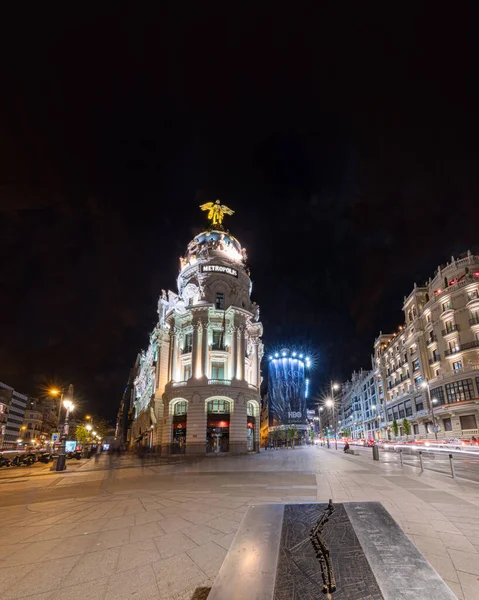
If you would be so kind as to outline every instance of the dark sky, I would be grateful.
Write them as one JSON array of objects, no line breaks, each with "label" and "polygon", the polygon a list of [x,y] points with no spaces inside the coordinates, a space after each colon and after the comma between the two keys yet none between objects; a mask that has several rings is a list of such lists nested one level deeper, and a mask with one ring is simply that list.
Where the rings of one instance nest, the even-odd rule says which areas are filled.
[{"label": "dark sky", "polygon": [[437,3],[386,3],[381,13],[360,3],[319,3],[316,9],[234,10],[229,3],[190,5],[177,2],[147,10],[144,3],[113,8],[49,13],[44,4],[12,19],[2,36],[3,73],[0,100],[0,380],[32,394],[48,382],[74,383],[83,408],[113,419],[136,352],[147,344],[147,334],[155,324],[157,299],[162,287],[175,289],[179,255],[205,222],[197,205],[217,197],[237,211],[227,224],[249,252],[255,300],[260,304],[266,346],[303,344],[316,356],[315,389],[331,377],[346,378],[354,368],[368,367],[374,336],[401,323],[402,297],[454,254],[479,249],[478,220],[479,163],[478,159],[477,16],[467,1],[460,6]]}]

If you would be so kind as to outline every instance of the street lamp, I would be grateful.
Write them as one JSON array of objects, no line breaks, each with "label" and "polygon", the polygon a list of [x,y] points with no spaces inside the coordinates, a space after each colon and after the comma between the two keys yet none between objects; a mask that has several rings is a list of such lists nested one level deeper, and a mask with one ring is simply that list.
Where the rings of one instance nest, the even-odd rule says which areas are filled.
[{"label": "street lamp", "polygon": [[74,408],[73,402],[69,399],[63,400],[63,405],[66,411],[63,429],[61,436],[61,443],[60,452],[56,466],[56,471],[63,471],[66,466],[66,440],[68,433],[68,424],[69,414]]},{"label": "street lamp", "polygon": [[431,412],[431,414],[433,422],[433,428],[436,440],[438,439],[437,432],[437,428],[435,416],[434,411],[434,404],[438,402],[438,400],[436,399],[431,399],[429,381],[425,380],[421,383],[421,387],[426,390],[426,393]]},{"label": "street lamp", "polygon": [[333,405],[333,422],[334,428],[335,442],[335,446],[336,450],[338,449],[337,442],[337,424],[335,420],[335,402],[334,391],[340,389],[340,385],[331,381],[331,398]]}]

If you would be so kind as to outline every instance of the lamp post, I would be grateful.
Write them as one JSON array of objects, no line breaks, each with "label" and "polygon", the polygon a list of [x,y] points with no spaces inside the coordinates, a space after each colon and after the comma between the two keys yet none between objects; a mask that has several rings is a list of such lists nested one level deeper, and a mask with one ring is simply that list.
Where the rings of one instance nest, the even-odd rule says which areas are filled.
[{"label": "lamp post", "polygon": [[330,382],[331,394],[331,398],[327,400],[325,404],[332,409],[333,422],[335,441],[335,449],[338,450],[337,443],[337,427],[335,419],[335,404],[334,391],[340,388],[339,384],[336,383]]},{"label": "lamp post", "polygon": [[427,398],[430,408],[432,418],[433,422],[433,428],[436,441],[438,438],[437,433],[437,429],[436,420],[434,412],[434,404],[437,403],[437,399],[431,399],[429,383],[428,380],[424,380],[421,385],[426,391]]},{"label": "lamp post", "polygon": [[68,424],[69,414],[74,408],[73,402],[69,399],[65,399],[63,402],[63,405],[66,410],[64,423],[63,430],[61,436],[61,443],[60,452],[56,466],[56,471],[61,471],[65,470],[66,466],[66,440],[68,433]]}]

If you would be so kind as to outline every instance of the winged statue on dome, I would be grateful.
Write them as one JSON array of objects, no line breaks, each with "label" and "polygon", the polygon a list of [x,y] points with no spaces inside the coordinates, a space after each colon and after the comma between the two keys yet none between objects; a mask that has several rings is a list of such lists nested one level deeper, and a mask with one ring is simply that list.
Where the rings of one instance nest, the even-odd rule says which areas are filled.
[{"label": "winged statue on dome", "polygon": [[200,205],[200,209],[204,211],[209,211],[207,217],[209,221],[210,219],[212,225],[222,225],[224,215],[233,215],[235,211],[224,205],[223,206],[218,198],[215,202],[208,202],[202,205]]}]

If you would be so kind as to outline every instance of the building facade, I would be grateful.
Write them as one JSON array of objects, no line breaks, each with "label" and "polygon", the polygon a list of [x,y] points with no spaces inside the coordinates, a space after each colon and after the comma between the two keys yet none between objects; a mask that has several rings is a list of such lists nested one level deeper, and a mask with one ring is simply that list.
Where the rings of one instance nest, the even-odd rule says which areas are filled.
[{"label": "building facade", "polygon": [[479,257],[469,253],[440,267],[424,287],[416,287],[404,301],[403,307],[405,322],[395,334],[381,334],[376,340],[374,346],[374,370],[378,384],[378,395],[381,412],[381,425],[382,438],[393,439],[392,425],[395,420],[399,426],[399,436],[405,435],[401,423],[405,417],[411,424],[411,434],[417,438],[462,438],[468,438],[478,435],[479,412]]},{"label": "building facade", "polygon": [[24,420],[21,429],[20,439],[22,440],[21,444],[25,446],[33,447],[45,447],[51,444],[52,434],[58,431],[58,413],[56,404],[47,399],[42,401],[34,398],[29,398],[25,410]]},{"label": "building facade", "polygon": [[179,453],[193,454],[224,453],[242,453],[259,450],[260,422],[260,387],[261,381],[260,364],[263,353],[262,326],[259,320],[259,307],[250,298],[252,286],[245,251],[236,238],[222,228],[222,220],[213,216],[213,225],[195,237],[189,244],[185,255],[180,260],[180,270],[177,282],[178,293],[163,290],[158,303],[159,322],[151,333],[147,350],[141,353],[135,382],[134,418],[131,428],[133,446],[146,447],[162,454]]},{"label": "building facade", "polygon": [[372,370],[362,370],[352,374],[351,380],[342,385],[341,394],[342,420],[340,430],[348,437],[355,439],[379,439],[380,435],[380,411],[378,387],[376,373]]},{"label": "building facade", "polygon": [[25,410],[28,400],[28,396],[21,394],[11,387],[1,382],[0,383],[0,443],[2,448],[7,449],[13,449],[17,447],[17,440],[20,439],[21,428],[24,420]]}]

